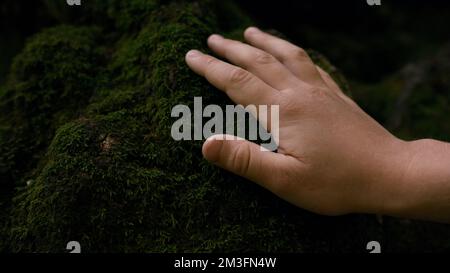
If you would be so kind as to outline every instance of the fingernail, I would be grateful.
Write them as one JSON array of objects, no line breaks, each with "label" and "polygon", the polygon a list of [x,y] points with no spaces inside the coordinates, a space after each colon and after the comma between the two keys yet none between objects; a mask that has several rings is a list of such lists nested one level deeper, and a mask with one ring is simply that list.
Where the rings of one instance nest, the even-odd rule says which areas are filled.
[{"label": "fingernail", "polygon": [[220,139],[220,135],[212,135],[206,139],[205,141],[206,142],[204,143],[209,142],[213,140],[217,140]]},{"label": "fingernail", "polygon": [[212,135],[205,140],[205,143],[209,142],[213,140],[227,140],[226,136],[221,134],[215,134],[217,135]]},{"label": "fingernail", "polygon": [[224,37],[218,34],[214,34],[212,35],[207,39],[211,41],[216,41],[224,39],[222,38]]},{"label": "fingernail", "polygon": [[187,54],[186,56],[189,58],[194,58],[200,56],[200,52],[197,50],[190,50]]},{"label": "fingernail", "polygon": [[209,142],[213,140],[214,140],[215,135],[213,135],[209,136],[207,139],[206,137],[205,143]]},{"label": "fingernail", "polygon": [[262,32],[256,27],[252,27],[254,26],[247,28],[246,32],[250,34],[253,33]]}]

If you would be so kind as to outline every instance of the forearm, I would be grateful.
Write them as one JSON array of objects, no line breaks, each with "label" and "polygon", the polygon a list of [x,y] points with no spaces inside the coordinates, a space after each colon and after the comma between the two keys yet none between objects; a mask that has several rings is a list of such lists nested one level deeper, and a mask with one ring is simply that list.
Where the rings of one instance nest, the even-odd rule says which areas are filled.
[{"label": "forearm", "polygon": [[384,213],[396,216],[419,219],[445,222],[450,223],[450,144],[434,140],[425,139],[406,143],[406,147],[405,157],[402,161],[402,167],[398,169],[397,181],[392,181],[389,183],[396,183],[394,187],[395,190],[391,196],[391,199],[397,197],[397,200],[386,200],[386,205]]}]

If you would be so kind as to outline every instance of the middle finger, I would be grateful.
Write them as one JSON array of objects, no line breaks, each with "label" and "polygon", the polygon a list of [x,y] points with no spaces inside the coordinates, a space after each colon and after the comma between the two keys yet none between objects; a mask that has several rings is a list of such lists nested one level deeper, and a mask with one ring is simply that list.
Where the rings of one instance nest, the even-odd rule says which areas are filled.
[{"label": "middle finger", "polygon": [[224,38],[218,35],[213,35],[209,37],[208,42],[209,47],[218,55],[227,59],[231,62],[251,72],[269,85],[276,89],[280,90],[289,88],[296,84],[297,79],[289,70],[274,57],[270,54],[264,51],[238,41]]}]

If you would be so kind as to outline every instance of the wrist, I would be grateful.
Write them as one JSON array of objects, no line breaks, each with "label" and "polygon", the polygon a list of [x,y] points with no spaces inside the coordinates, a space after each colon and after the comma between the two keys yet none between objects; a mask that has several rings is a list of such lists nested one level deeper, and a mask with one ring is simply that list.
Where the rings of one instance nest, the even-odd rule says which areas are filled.
[{"label": "wrist", "polygon": [[411,174],[414,169],[416,158],[420,156],[419,142],[415,141],[404,141],[398,140],[395,154],[393,154],[391,158],[386,158],[385,165],[388,175],[380,182],[380,201],[377,208],[376,213],[397,216],[404,216],[417,202],[413,189],[411,189],[411,178],[413,175]]},{"label": "wrist", "polygon": [[402,211],[407,205],[407,186],[404,177],[408,171],[409,166],[408,162],[415,152],[413,143],[401,140],[393,136],[389,136],[378,141],[370,141],[363,156],[364,160],[359,160],[356,165],[354,179],[360,181],[357,193],[350,194],[355,198],[348,199],[353,201],[353,212],[393,215],[398,211]]},{"label": "wrist", "polygon": [[448,221],[449,218],[445,219],[445,215],[449,215],[450,183],[450,144],[428,139],[423,139],[414,141],[397,141],[396,154],[386,161],[386,177],[380,182],[379,191],[379,201],[374,212],[380,214],[403,217],[431,220],[439,220]]}]

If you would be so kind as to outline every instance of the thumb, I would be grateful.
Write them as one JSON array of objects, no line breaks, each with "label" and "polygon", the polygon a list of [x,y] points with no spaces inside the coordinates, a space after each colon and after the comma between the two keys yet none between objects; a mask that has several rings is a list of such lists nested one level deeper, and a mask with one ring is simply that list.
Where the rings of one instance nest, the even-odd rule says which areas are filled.
[{"label": "thumb", "polygon": [[202,151],[205,158],[209,161],[231,172],[255,182],[277,194],[281,188],[279,176],[281,167],[290,162],[290,158],[284,155],[268,151],[256,144],[235,136],[227,135],[215,135],[208,138],[203,145]]}]

